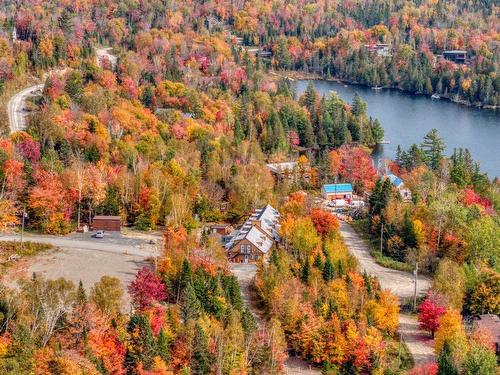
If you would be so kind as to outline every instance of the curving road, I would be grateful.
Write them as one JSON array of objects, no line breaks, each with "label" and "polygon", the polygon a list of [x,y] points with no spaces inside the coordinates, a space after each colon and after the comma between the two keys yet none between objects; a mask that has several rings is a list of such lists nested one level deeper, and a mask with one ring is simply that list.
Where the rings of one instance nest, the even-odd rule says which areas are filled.
[{"label": "curving road", "polygon": [[[361,271],[365,271],[369,274],[377,277],[383,290],[388,288],[392,293],[401,298],[409,298],[414,296],[414,276],[412,273],[386,268],[378,264],[371,255],[369,246],[366,242],[354,229],[351,225],[343,221],[340,221],[340,232],[346,245],[351,253],[358,261]],[[431,284],[431,280],[425,276],[419,275],[417,283],[417,294],[420,296],[425,295]]]},{"label": "curving road", "polygon": [[21,91],[12,97],[9,101],[7,107],[9,122],[10,131],[11,133],[22,130],[24,129],[26,125],[25,122],[27,114],[26,105],[26,99],[39,93],[43,89],[44,85],[42,84],[38,84],[29,87]]},{"label": "curving road", "polygon": [[[349,251],[358,261],[361,270],[365,271],[369,274],[377,277],[383,290],[388,289],[394,294],[402,299],[412,297],[414,293],[414,275],[410,273],[391,269],[383,267],[376,263],[374,259],[371,255],[369,246],[365,241],[354,229],[351,225],[343,221],[340,221],[340,232]],[[407,346],[414,360],[416,366],[435,361],[433,343],[428,336],[419,329],[418,323],[415,317],[409,314],[399,313],[399,320],[400,325],[399,330],[401,338]],[[431,280],[424,276],[419,275],[417,282],[417,293],[419,296],[424,295],[431,286]]]}]

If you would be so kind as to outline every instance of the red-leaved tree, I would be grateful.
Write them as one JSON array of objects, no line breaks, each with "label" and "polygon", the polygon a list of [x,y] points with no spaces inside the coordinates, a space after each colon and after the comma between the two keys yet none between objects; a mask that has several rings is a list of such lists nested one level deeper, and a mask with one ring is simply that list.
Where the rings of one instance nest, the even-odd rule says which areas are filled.
[{"label": "red-leaved tree", "polygon": [[128,286],[128,290],[131,296],[134,307],[141,311],[160,301],[165,300],[167,296],[164,285],[159,276],[152,272],[149,267],[144,267],[139,270],[134,281]]},{"label": "red-leaved tree", "polygon": [[319,235],[325,236],[329,235],[336,231],[339,227],[339,223],[337,218],[329,212],[321,209],[313,209],[311,212],[311,219]]},{"label": "red-leaved tree", "polygon": [[439,327],[440,323],[441,316],[446,312],[446,307],[444,304],[440,304],[437,297],[429,293],[427,297],[424,301],[419,307],[419,312],[418,319],[421,329],[427,330],[431,332],[432,338]]}]

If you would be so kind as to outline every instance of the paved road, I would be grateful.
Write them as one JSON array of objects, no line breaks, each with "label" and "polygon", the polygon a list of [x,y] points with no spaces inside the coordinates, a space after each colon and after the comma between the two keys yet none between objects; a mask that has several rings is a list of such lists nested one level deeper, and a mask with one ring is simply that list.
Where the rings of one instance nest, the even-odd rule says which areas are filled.
[{"label": "paved road", "polygon": [[[255,305],[252,300],[251,293],[251,286],[257,269],[254,264],[231,263],[230,268],[233,273],[236,277],[240,286],[243,301],[250,309],[256,318],[259,327],[263,326],[264,320],[264,315]],[[285,363],[285,367],[284,370],[286,375],[319,375],[321,372],[313,368],[304,361],[297,357],[289,357]]]},{"label": "paved road", "polygon": [[[362,270],[366,270],[367,273],[377,277],[383,289],[388,289],[400,298],[407,298],[413,296],[414,292],[414,275],[406,272],[390,269],[378,265],[370,254],[369,246],[365,241],[354,229],[351,225],[343,221],[340,221],[340,232],[349,250],[357,259]],[[400,313],[399,318],[400,325],[399,332],[408,349],[412,355],[416,366],[435,361],[435,359],[432,341],[426,334],[419,330],[418,323],[415,317],[407,314]],[[431,279],[420,275],[417,282],[417,294],[424,295],[431,286]]]},{"label": "paved road", "polygon": [[26,99],[31,96],[35,95],[37,92],[42,90],[44,85],[42,84],[38,84],[29,87],[21,91],[15,95],[9,100],[7,108],[9,121],[10,132],[14,132],[25,129],[25,119],[27,114],[26,109]]}]

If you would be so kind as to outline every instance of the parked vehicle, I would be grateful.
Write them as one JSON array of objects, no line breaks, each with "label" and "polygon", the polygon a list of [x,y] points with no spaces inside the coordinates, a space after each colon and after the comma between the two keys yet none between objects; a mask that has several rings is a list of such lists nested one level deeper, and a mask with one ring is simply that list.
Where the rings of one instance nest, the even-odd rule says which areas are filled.
[{"label": "parked vehicle", "polygon": [[347,201],[343,199],[337,199],[329,202],[328,205],[331,207],[343,207],[347,206]]},{"label": "parked vehicle", "polygon": [[356,201],[352,201],[350,205],[350,207],[355,208],[361,208],[365,207],[365,202],[363,201],[358,200]]},{"label": "parked vehicle", "polygon": [[95,235],[95,238],[104,238],[104,231],[102,230],[98,230]]}]

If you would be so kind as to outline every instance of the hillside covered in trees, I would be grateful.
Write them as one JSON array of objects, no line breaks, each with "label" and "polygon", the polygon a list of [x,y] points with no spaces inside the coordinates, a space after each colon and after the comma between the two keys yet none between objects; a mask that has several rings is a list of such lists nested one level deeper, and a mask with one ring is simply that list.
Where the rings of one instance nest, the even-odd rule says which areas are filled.
[{"label": "hillside covered in trees", "polygon": [[[6,110],[0,118],[0,231],[13,231],[26,210],[26,229],[60,236],[72,232],[95,215],[119,215],[125,223],[140,230],[165,229],[165,247],[156,270],[142,269],[128,288],[134,312],[126,315],[120,308],[123,290],[117,279],[104,278],[88,292],[64,279],[48,280],[36,275],[15,290],[0,290],[0,372],[8,374],[271,374],[281,372],[287,348],[330,374],[403,373],[411,364],[401,360],[397,330],[398,301],[370,276],[360,273],[339,236],[337,220],[329,213],[312,206],[323,182],[351,182],[357,195],[367,197],[367,215],[357,224],[381,247],[380,262],[409,271],[416,265],[434,279],[433,289],[419,308],[422,327],[436,336],[436,352],[442,373],[494,375],[496,368],[488,338],[466,334],[461,320],[486,313],[499,314],[499,181],[489,181],[464,149],[444,156],[444,142],[434,130],[420,144],[400,151],[388,169],[402,178],[412,197],[406,202],[387,180],[379,177],[370,157],[371,149],[383,139],[383,124],[367,115],[366,104],[358,95],[348,104],[333,93],[321,97],[311,84],[299,98],[291,81],[272,74],[271,70],[298,71],[373,85],[397,87],[413,93],[437,93],[472,105],[497,107],[500,101],[498,6],[493,1],[219,1],[155,0],[133,1],[80,0],[60,1],[3,1],[0,5],[0,92],[3,109],[11,95],[32,83],[43,83],[42,94],[31,97],[25,129],[10,134]],[[256,207],[271,203],[283,213],[281,233],[285,247],[272,252],[269,263],[260,264],[254,288],[268,321],[260,328],[245,308],[221,247],[196,233],[207,222],[239,223]],[[265,163],[297,160],[299,178],[291,183],[275,181]],[[467,65],[435,57],[447,49],[466,49]],[[117,62],[96,58],[97,47],[109,46]],[[377,42],[389,45],[388,56],[369,51]],[[421,370],[432,375],[438,367]]]}]

